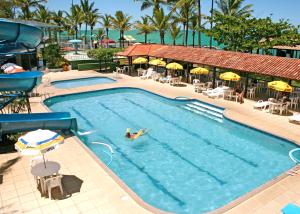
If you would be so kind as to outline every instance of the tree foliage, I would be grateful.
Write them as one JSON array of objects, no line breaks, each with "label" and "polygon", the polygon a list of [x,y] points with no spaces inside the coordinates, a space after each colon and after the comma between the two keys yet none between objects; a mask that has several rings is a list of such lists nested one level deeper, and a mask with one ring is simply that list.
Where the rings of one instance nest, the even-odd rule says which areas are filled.
[{"label": "tree foliage", "polygon": [[270,17],[264,18],[251,18],[244,16],[237,17],[237,16],[224,15],[220,14],[215,14],[213,20],[215,24],[212,30],[206,30],[207,34],[212,35],[214,39],[221,43],[225,45],[226,49],[234,51],[250,52],[253,50],[261,48],[267,50],[277,45],[294,45],[299,44],[300,38],[298,32],[298,27],[293,26],[289,22],[285,20],[281,20],[278,22],[273,22]]},{"label": "tree foliage", "polygon": [[87,56],[94,59],[105,61],[107,61],[111,60],[116,53],[122,51],[122,49],[118,48],[96,48],[98,49],[93,49],[88,51]]}]

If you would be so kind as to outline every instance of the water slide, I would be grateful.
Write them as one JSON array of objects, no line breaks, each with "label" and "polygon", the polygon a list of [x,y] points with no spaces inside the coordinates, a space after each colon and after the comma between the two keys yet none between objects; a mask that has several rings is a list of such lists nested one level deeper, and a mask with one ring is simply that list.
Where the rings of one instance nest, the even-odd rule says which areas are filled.
[{"label": "water slide", "polygon": [[[70,113],[66,112],[58,112],[54,113],[43,113],[21,114],[0,114],[0,136],[7,134],[11,134],[19,132],[30,131],[38,129],[63,130],[64,131],[77,131],[77,123],[75,118],[71,117]],[[35,49],[42,41],[43,34],[41,29],[32,25],[11,20],[0,19],[0,60],[2,55],[20,54],[27,52],[31,49]],[[25,72],[13,74],[0,74],[0,91],[2,94],[0,97],[0,111],[4,108],[18,97],[22,96],[26,98],[28,107],[28,112],[31,112],[28,96],[28,93],[32,91],[41,81],[43,73],[39,71],[32,71],[28,72]]]},{"label": "water slide", "polygon": [[[55,113],[43,113],[21,114],[0,114],[0,137],[4,134],[10,134],[19,132],[30,131],[38,129],[63,130],[68,130],[77,131],[77,123],[75,118],[71,117],[70,113],[66,112],[59,112]],[[12,91],[16,92],[25,92],[25,94],[32,91],[32,89],[40,83],[43,73],[38,71],[34,71],[30,72],[25,72],[14,74],[6,74],[0,75],[0,92],[8,92]],[[14,96],[18,96],[17,94],[13,94],[10,100],[13,101]],[[5,105],[3,105],[3,109],[6,106],[8,101],[5,101]],[[22,97],[22,93],[18,94]]]},{"label": "water slide", "polygon": [[72,131],[77,132],[77,123],[75,118],[71,117],[70,113],[66,112],[57,112],[53,113],[43,113],[21,114],[0,114],[0,136],[7,134],[11,134],[20,132],[31,131],[38,129],[60,130],[67,131],[71,130]]},{"label": "water slide", "polygon": [[41,81],[43,74],[42,72],[38,71],[29,71],[31,72],[26,72],[11,74],[1,74],[0,77],[0,92],[15,91],[31,92],[34,87],[38,85]]},{"label": "water slide", "polygon": [[31,49],[35,49],[41,42],[43,37],[43,33],[41,29],[32,25],[27,24],[13,20],[4,19],[0,19],[0,54],[17,54],[27,52]]}]

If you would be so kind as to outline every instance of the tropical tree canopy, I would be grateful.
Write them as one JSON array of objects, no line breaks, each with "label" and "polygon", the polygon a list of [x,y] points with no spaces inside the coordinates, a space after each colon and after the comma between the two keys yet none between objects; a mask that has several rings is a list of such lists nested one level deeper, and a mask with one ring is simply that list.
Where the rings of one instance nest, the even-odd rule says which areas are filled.
[{"label": "tropical tree canopy", "polygon": [[250,4],[244,5],[245,0],[216,0],[217,10],[216,8],[215,13],[218,13],[223,15],[238,16],[250,16],[253,11],[252,6],[254,5]]}]

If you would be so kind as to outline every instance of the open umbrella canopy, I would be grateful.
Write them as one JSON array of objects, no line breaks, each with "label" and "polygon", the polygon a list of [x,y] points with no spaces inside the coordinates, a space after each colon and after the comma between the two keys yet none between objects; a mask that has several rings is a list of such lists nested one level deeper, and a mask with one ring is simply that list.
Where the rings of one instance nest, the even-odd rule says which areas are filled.
[{"label": "open umbrella canopy", "polygon": [[182,70],[183,68],[183,66],[178,63],[175,62],[167,64],[166,68],[172,70]]},{"label": "open umbrella canopy", "polygon": [[205,75],[207,75],[209,72],[209,70],[205,68],[201,67],[197,67],[190,70],[191,75],[192,74]]},{"label": "open umbrella canopy", "polygon": [[166,66],[166,62],[159,59],[156,59],[152,60],[148,63],[151,65],[165,67]]},{"label": "open umbrella canopy", "polygon": [[81,43],[82,41],[83,40],[73,39],[74,40],[70,40],[67,42],[75,44],[76,43]]},{"label": "open umbrella canopy", "polygon": [[133,64],[145,64],[149,61],[145,58],[143,57],[140,57],[136,58],[133,62]]},{"label": "open umbrella canopy", "polygon": [[23,155],[28,156],[32,156],[43,155],[48,152],[56,149],[64,142],[64,138],[60,135],[52,131],[48,130],[46,130],[38,129],[38,130],[30,132],[29,132],[23,136],[20,137],[15,145],[16,150],[20,152]]},{"label": "open umbrella canopy", "polygon": [[228,81],[238,81],[240,80],[240,76],[238,74],[231,72],[226,72],[220,75],[220,79]]},{"label": "open umbrella canopy", "polygon": [[293,91],[293,87],[288,84],[288,83],[281,81],[273,81],[268,83],[268,87],[274,90],[282,92],[291,92]]}]

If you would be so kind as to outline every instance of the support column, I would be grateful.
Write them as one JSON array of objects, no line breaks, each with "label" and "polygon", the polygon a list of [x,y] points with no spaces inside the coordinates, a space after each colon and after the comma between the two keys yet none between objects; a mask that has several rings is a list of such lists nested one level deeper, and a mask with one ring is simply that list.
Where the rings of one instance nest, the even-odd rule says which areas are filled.
[{"label": "support column", "polygon": [[246,82],[245,87],[244,96],[247,97],[248,81],[249,77],[249,73],[246,73]]},{"label": "support column", "polygon": [[131,77],[132,65],[133,67],[132,62],[132,57],[128,57],[129,67],[129,74]]},{"label": "support column", "polygon": [[186,83],[189,83],[189,69],[190,71],[189,66],[191,64],[187,63],[187,67],[185,72],[187,72],[186,75]]},{"label": "support column", "polygon": [[213,70],[213,90],[215,88],[216,78],[216,67],[214,67]]}]

